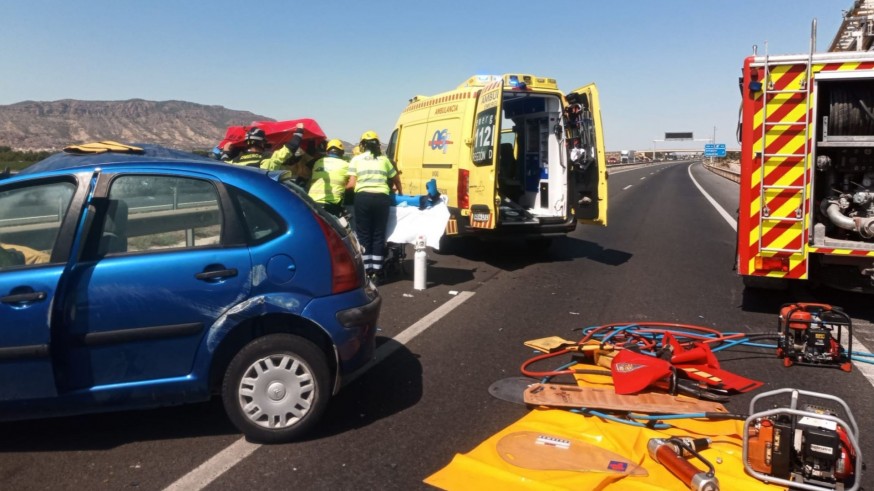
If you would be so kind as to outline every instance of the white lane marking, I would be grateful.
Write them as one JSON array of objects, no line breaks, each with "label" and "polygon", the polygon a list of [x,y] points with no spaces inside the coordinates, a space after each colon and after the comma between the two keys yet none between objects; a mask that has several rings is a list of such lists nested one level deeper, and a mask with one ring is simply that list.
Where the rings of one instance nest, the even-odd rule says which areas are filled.
[{"label": "white lane marking", "polygon": [[646,178],[646,176],[642,177],[641,176],[640,180],[645,180]]},{"label": "white lane marking", "polygon": [[[854,366],[860,372],[874,385],[874,365],[866,362],[854,362]],[[861,342],[853,335],[852,338],[852,353],[870,354],[871,353],[863,343]],[[843,338],[841,343],[844,348],[848,348],[847,338]],[[853,325],[854,329],[858,329],[860,327],[857,322],[854,321]],[[863,360],[871,360],[871,357],[859,357]],[[868,323],[866,327],[870,328],[872,324]]]},{"label": "white lane marking", "polygon": [[[691,174],[691,166],[695,164],[690,164],[687,169],[691,180],[699,190],[711,204],[729,224],[736,232],[737,226],[735,219],[730,216],[699,184]],[[866,378],[873,387],[874,385],[874,367],[867,363],[863,362],[853,363]],[[854,336],[852,336],[854,351],[869,353],[868,348]],[[860,345],[863,349],[859,349]]]},{"label": "white lane marking", "polygon": [[177,491],[200,490],[204,488],[218,477],[251,454],[262,445],[248,442],[245,438],[241,438],[166,488],[165,491]]},{"label": "white lane marking", "polygon": [[[257,450],[261,445],[248,442],[245,438],[241,438],[187,474],[168,486],[164,491],[198,491],[203,489],[227,471]],[[460,293],[421,319],[410,326],[393,338],[394,343],[385,343],[375,350],[373,359],[348,377],[344,382],[344,386],[356,379],[371,368],[417,336],[469,298],[475,293],[466,291]]]},{"label": "white lane marking", "polygon": [[474,295],[474,292],[465,291],[460,293],[415,323],[410,326],[393,338],[394,343],[385,343],[378,348],[370,362],[365,365],[360,369],[349,376],[344,382],[344,386],[355,380],[366,371],[385,359],[395,351],[423,332],[433,324],[453,310],[466,300]]},{"label": "white lane marking", "polygon": [[626,190],[632,187],[632,185],[627,185],[626,187],[622,188],[622,190]]},{"label": "white lane marking", "polygon": [[703,195],[726,221],[731,226],[733,230],[737,231],[737,227],[736,220],[723,209],[703,188],[694,178],[691,172],[691,167],[695,164],[690,164],[687,168],[689,176],[693,183]]}]

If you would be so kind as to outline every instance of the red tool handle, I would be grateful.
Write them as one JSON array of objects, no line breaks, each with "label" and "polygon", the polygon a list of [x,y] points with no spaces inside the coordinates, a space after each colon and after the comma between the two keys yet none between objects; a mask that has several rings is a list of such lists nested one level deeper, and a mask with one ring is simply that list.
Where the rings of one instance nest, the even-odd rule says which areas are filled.
[{"label": "red tool handle", "polygon": [[678,456],[670,445],[665,444],[660,446],[655,452],[655,459],[663,465],[674,475],[678,478],[691,489],[693,477],[701,471],[686,460]]},{"label": "red tool handle", "polygon": [[[712,473],[712,467],[708,462],[711,473],[704,472],[694,466],[678,454],[678,449],[666,439],[650,439],[647,446],[651,458],[660,463],[685,484],[692,491],[719,491],[719,482]],[[700,458],[696,451],[691,452]]]}]

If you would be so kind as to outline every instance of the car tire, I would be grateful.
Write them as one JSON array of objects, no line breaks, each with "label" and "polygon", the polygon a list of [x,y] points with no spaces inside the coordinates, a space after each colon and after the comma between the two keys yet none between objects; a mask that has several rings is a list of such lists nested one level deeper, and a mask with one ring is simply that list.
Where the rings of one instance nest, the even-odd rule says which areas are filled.
[{"label": "car tire", "polygon": [[278,443],[291,441],[311,429],[318,421],[324,412],[331,394],[329,369],[323,352],[309,341],[300,337],[286,334],[272,334],[255,339],[240,350],[228,365],[222,384],[222,398],[229,420],[251,441],[262,443]]}]

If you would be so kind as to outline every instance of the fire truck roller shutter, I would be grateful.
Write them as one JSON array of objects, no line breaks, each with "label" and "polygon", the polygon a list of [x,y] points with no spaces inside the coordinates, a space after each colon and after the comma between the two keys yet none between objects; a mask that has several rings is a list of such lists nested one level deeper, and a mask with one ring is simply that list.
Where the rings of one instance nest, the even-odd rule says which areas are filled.
[{"label": "fire truck roller shutter", "polygon": [[844,81],[839,85],[829,87],[829,103],[828,136],[847,136],[874,135],[874,87],[871,80],[859,80],[857,81]]}]

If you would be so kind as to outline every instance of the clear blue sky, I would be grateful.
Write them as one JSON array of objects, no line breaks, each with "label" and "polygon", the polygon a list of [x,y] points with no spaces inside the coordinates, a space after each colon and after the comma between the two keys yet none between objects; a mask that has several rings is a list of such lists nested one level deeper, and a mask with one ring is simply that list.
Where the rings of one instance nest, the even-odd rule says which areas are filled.
[{"label": "clear blue sky", "polygon": [[614,0],[392,1],[208,1],[31,0],[3,2],[0,35],[0,105],[29,100],[48,101],[68,98],[90,100],[182,100],[249,111],[277,119],[314,117],[329,136],[355,142],[363,131],[372,129],[387,141],[397,117],[413,94],[429,95],[451,89],[473,74],[527,73],[555,78],[564,92],[594,81],[600,90],[607,150],[648,149],[668,131],[693,131],[695,138],[715,138],[731,147],[737,146],[734,135],[740,98],[737,81],[744,57],[751,54],[753,44],[776,54],[808,52],[811,19],[818,18],[818,50],[826,50],[852,0]]}]

